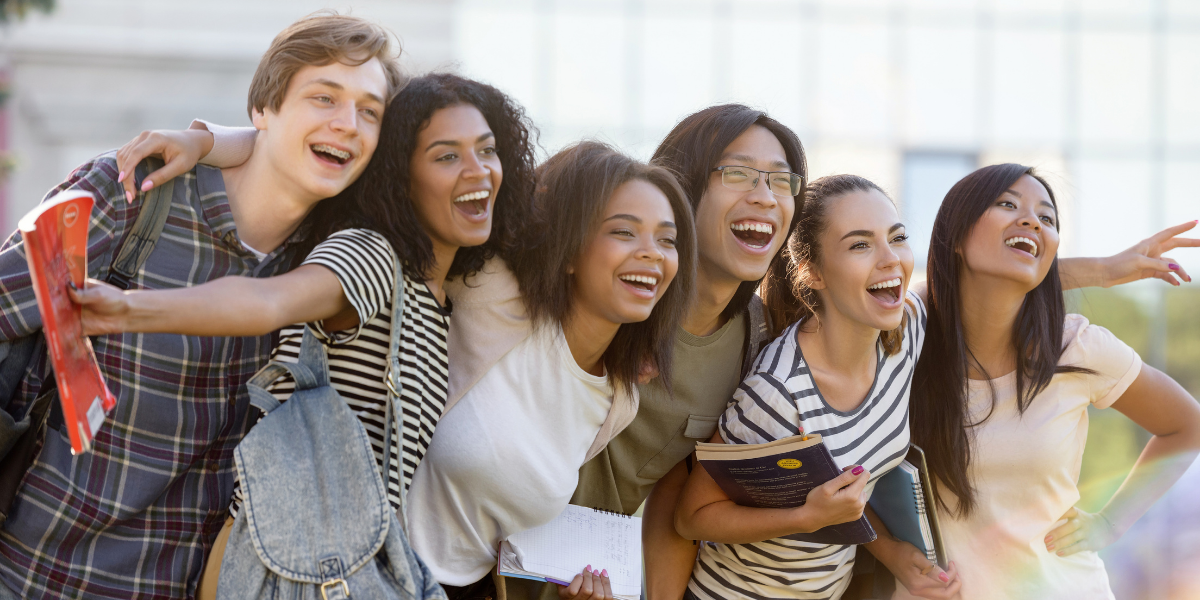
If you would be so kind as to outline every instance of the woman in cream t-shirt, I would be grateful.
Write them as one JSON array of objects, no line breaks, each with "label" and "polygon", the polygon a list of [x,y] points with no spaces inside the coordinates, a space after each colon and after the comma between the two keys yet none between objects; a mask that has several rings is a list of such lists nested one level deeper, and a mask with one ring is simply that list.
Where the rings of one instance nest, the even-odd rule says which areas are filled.
[{"label": "woman in cream t-shirt", "polygon": [[[912,442],[924,448],[943,506],[939,513],[946,553],[959,569],[963,600],[1036,598],[1082,600],[1114,598],[1098,550],[1118,539],[1182,474],[1200,451],[1200,407],[1175,381],[1141,361],[1137,354],[1103,327],[1089,324],[1085,317],[1065,314],[1056,256],[1059,242],[1057,209],[1050,187],[1027,166],[1008,164],[981,168],[956,184],[945,197],[930,238],[928,324],[926,343],[914,376],[911,409]],[[1102,511],[1091,514],[1073,507],[1080,497],[1077,485],[1087,434],[1089,406],[1116,409],[1153,434],[1133,471]],[[893,598],[913,598],[901,585]],[[1150,249],[1145,254],[1155,256],[1164,248]]]}]

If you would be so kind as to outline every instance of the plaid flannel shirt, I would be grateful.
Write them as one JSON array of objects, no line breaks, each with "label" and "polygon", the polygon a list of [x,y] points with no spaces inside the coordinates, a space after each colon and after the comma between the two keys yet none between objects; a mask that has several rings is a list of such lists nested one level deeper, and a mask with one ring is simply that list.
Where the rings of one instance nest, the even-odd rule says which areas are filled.
[{"label": "plaid flannel shirt", "polygon": [[[45,442],[23,482],[0,536],[0,579],[24,598],[108,598],[171,599],[192,597],[204,561],[226,517],[234,482],[233,449],[243,436],[249,403],[244,383],[269,360],[273,336],[231,338],[131,333],[94,337],[94,349],[108,385],[118,404],[96,435],[92,452],[72,457],[66,432],[48,428]],[[266,277],[288,270],[298,235],[260,262],[239,241],[220,170],[201,166],[176,179],[168,220],[154,251],[129,287],[150,289],[179,288],[226,276]],[[136,219],[139,206],[129,206],[119,183],[112,151],[84,164],[47,196],[69,188],[90,191],[96,198],[88,244],[88,276],[106,279],[117,247]],[[0,340],[35,334],[42,327],[18,231],[0,249]],[[48,357],[42,356],[29,370],[13,403],[17,408],[32,400],[52,374]]]}]

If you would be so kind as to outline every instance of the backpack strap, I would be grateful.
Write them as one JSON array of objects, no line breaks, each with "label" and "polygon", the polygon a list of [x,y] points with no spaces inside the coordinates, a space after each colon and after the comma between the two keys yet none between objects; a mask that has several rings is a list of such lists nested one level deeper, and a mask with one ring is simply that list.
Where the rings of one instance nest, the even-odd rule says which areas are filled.
[{"label": "backpack strap", "polygon": [[[174,180],[169,180],[157,185],[149,192],[141,194],[143,203],[137,219],[116,253],[107,281],[120,289],[128,290],[131,282],[151,253],[164,227],[172,203]],[[151,162],[150,167],[159,167],[162,165]]]},{"label": "backpack strap", "polygon": [[[402,421],[402,416],[395,406],[400,400],[401,393],[399,348],[402,331],[403,311],[405,299],[405,282],[403,269],[398,256],[395,261],[394,278],[393,305],[389,351],[386,368],[385,381],[388,391],[385,413],[384,444],[384,458],[382,476],[386,491],[390,484],[390,471],[393,447],[392,436],[401,434],[398,430]],[[403,469],[401,469],[400,494],[400,506],[397,516],[402,529],[407,536],[406,501],[406,492],[403,485]]]}]

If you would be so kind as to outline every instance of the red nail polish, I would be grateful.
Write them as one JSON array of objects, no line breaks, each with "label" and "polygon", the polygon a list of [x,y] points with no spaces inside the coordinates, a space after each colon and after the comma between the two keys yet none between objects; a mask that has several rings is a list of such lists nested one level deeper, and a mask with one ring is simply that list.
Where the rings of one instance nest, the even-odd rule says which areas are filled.
[{"label": "red nail polish", "polygon": [[1169,263],[1168,267],[1172,270],[1177,270],[1179,269],[1179,265],[1173,263]]},{"label": "red nail polish", "polygon": [[857,466],[851,471],[853,475],[857,475],[861,474],[864,470],[865,469],[861,466]]},{"label": "red nail polish", "polygon": [[947,574],[943,572],[939,574],[938,578],[944,583],[949,581],[949,578]]}]

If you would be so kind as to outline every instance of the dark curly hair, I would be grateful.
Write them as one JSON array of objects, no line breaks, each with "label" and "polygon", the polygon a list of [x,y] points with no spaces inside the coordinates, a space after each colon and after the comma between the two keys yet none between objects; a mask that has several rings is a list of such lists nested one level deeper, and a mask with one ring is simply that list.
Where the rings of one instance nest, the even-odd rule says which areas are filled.
[{"label": "dark curly hair", "polygon": [[537,133],[522,107],[495,87],[452,74],[434,73],[412,79],[387,106],[378,146],[362,177],[337,196],[321,202],[310,216],[313,243],[323,240],[333,233],[348,228],[369,228],[387,238],[409,277],[424,279],[434,263],[432,241],[418,220],[410,193],[410,163],[419,133],[437,110],[456,105],[472,105],[481,112],[495,136],[497,152],[503,169],[503,180],[496,197],[492,228],[488,241],[480,246],[462,248],[457,252],[448,272],[448,277],[471,274],[479,270],[486,260],[517,243],[516,227],[529,219],[529,202],[534,180],[534,149]]},{"label": "dark curly hair", "polygon": [[694,216],[683,190],[670,170],[639,162],[600,142],[584,141],[560,151],[537,168],[538,184],[531,201],[535,216],[526,225],[523,244],[501,254],[517,279],[530,317],[539,325],[561,324],[569,315],[573,304],[573,276],[568,274],[568,266],[580,257],[601,225],[610,198],[622,184],[635,180],[646,181],[660,190],[669,202],[677,229],[676,244],[678,267],[674,278],[645,321],[622,324],[603,356],[605,367],[615,386],[632,390],[644,365],[653,364],[670,394],[672,375],[671,358],[677,329],[690,301],[695,279],[696,250]]}]

